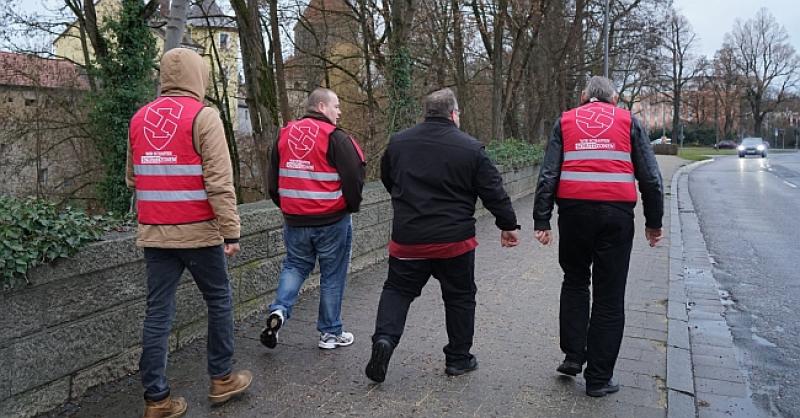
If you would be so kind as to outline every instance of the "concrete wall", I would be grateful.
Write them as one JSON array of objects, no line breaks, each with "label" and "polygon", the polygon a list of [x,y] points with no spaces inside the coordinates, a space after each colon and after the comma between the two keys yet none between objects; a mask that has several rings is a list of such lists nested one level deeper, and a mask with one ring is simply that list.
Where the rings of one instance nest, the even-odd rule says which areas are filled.
[{"label": "concrete wall", "polygon": [[[79,398],[91,387],[136,371],[140,350],[141,326],[145,310],[145,266],[141,251],[135,247],[133,237],[129,235],[89,245],[71,259],[62,260],[29,272],[30,285],[0,294],[0,417],[29,416],[52,409],[71,399]],[[275,288],[283,255],[282,218],[278,210],[268,201],[241,206],[242,228],[242,252],[229,262],[233,287],[237,321],[262,309]],[[389,197],[378,182],[366,186],[362,211],[354,216],[353,270],[357,271],[384,260],[390,232],[392,211]],[[178,310],[170,341],[170,350],[176,350],[206,333],[205,303],[187,273],[177,289]],[[503,173],[507,191],[514,198],[526,195],[533,191],[537,174],[532,166],[524,169]],[[528,214],[518,214],[523,220]]]}]

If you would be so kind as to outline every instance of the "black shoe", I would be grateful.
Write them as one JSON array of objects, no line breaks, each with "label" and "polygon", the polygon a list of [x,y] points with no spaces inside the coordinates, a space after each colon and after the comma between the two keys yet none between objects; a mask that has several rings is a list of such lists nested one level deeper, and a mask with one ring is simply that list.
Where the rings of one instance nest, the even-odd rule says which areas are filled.
[{"label": "black shoe", "polygon": [[587,395],[593,397],[603,397],[609,394],[615,393],[619,391],[620,387],[617,383],[610,379],[606,384],[599,386],[588,386],[587,384],[586,393]]},{"label": "black shoe", "polygon": [[270,313],[267,320],[267,325],[260,335],[260,340],[262,344],[268,348],[275,348],[277,344],[277,340],[278,332],[284,321],[283,313],[279,310]]},{"label": "black shoe", "polygon": [[582,369],[582,364],[572,361],[566,360],[558,366],[556,370],[560,373],[571,376],[575,376],[580,373],[581,373]]},{"label": "black shoe", "polygon": [[394,348],[388,340],[384,339],[378,339],[372,346],[372,352],[371,357],[365,369],[365,373],[368,378],[379,383],[385,380],[389,362]]},{"label": "black shoe", "polygon": [[458,376],[478,369],[478,362],[475,356],[472,356],[469,360],[464,366],[450,365],[446,366],[445,373],[450,376]]}]

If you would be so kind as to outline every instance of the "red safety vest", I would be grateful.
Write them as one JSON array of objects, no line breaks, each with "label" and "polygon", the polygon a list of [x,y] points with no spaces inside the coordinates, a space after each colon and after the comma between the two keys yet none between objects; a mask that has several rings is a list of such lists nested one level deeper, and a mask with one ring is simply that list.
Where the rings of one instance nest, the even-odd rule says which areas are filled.
[{"label": "red safety vest", "polygon": [[191,223],[214,219],[215,215],[207,197],[203,177],[202,158],[194,148],[192,131],[195,117],[204,106],[202,102],[189,97],[169,96],[162,96],[141,108],[132,118],[129,130],[129,137],[134,169],[138,220],[142,224],[173,225]]},{"label": "red safety vest", "polygon": [[[297,215],[321,215],[339,212],[346,209],[346,203],[341,188],[341,180],[336,169],[328,163],[327,155],[330,135],[336,128],[333,124],[313,118],[304,118],[289,123],[281,129],[278,143],[279,163],[278,184],[281,210],[286,214]],[[352,142],[362,161],[364,156],[354,139],[350,137]]]},{"label": "red safety vest", "polygon": [[604,102],[592,102],[561,114],[561,125],[564,156],[557,193],[558,198],[600,201],[637,202],[633,164],[631,160],[631,116],[628,111]]}]

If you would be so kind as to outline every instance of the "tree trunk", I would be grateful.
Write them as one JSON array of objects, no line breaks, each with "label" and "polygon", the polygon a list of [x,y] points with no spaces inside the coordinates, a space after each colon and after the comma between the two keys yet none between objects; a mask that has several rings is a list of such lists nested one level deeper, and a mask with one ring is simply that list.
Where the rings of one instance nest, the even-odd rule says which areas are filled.
[{"label": "tree trunk", "polygon": [[365,74],[366,78],[364,88],[367,98],[367,114],[368,138],[364,138],[365,143],[371,143],[377,136],[375,109],[379,106],[375,99],[373,82],[372,69],[373,63],[370,38],[366,35],[372,32],[368,26],[367,15],[368,11],[367,4],[367,0],[358,0],[359,12],[361,16],[360,22],[362,33],[362,47],[364,55]]},{"label": "tree trunk", "polygon": [[389,133],[396,132],[414,125],[416,121],[415,106],[412,89],[412,67],[410,50],[408,44],[415,8],[415,0],[397,0],[391,4],[391,23],[389,35],[389,47],[391,56],[389,66],[389,97],[390,101],[389,114]]},{"label": "tree trunk", "polygon": [[282,53],[282,49],[278,16],[278,4],[277,0],[269,0],[271,39],[275,70],[275,74],[280,111],[284,124],[292,119],[292,113],[288,101],[288,96],[286,86],[286,80],[284,70],[284,65]]},{"label": "tree trunk", "polygon": [[495,140],[502,140],[504,136],[503,131],[503,125],[504,123],[502,110],[503,104],[503,51],[503,37],[505,26],[505,21],[506,11],[508,4],[508,0],[498,0],[497,7],[494,20],[492,65],[493,69],[492,76],[492,103],[491,136],[490,141]]},{"label": "tree trunk", "polygon": [[461,129],[468,133],[475,135],[476,133],[473,129],[473,123],[470,111],[471,90],[467,85],[467,80],[465,66],[465,52],[462,28],[463,16],[461,9],[460,0],[451,0],[451,4],[453,16],[453,58],[455,62],[455,80],[457,92],[459,100],[459,107],[461,114]]},{"label": "tree trunk", "polygon": [[164,45],[164,53],[179,46],[183,38],[189,8],[187,0],[171,0],[171,4],[166,28],[166,37]]},{"label": "tree trunk", "polygon": [[240,36],[240,43],[247,93],[246,101],[250,111],[250,117],[259,170],[262,177],[262,191],[267,197],[268,173],[268,156],[270,145],[275,137],[278,124],[278,112],[275,91],[275,82],[272,69],[267,60],[260,20],[257,0],[232,0],[231,5],[234,10]]},{"label": "tree trunk", "polygon": [[84,14],[86,30],[95,53],[95,57],[99,59],[107,57],[108,51],[107,42],[100,32],[97,21],[97,17],[94,2],[94,0],[83,0],[84,8]]}]

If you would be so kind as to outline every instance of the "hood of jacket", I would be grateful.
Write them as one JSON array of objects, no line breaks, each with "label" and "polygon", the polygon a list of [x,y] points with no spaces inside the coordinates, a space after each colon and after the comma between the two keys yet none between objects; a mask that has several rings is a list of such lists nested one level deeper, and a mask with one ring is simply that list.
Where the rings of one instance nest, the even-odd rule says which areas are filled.
[{"label": "hood of jacket", "polygon": [[203,58],[197,53],[189,49],[183,48],[174,48],[165,53],[161,59],[160,72],[161,95],[172,96],[189,96],[202,101],[209,84],[209,69],[207,64]]}]

